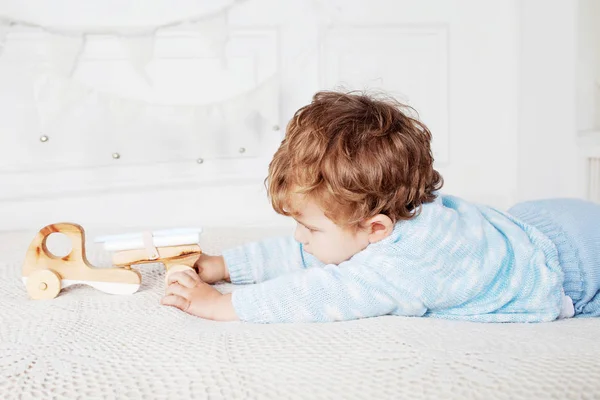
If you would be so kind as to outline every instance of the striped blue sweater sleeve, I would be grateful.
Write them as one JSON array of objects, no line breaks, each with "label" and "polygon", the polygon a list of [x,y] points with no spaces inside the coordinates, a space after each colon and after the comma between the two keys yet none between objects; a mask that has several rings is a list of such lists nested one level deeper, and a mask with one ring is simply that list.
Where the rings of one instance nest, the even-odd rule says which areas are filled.
[{"label": "striped blue sweater sleeve", "polygon": [[235,284],[251,284],[266,281],[288,273],[313,267],[323,267],[322,263],[314,257],[303,250],[302,245],[291,237],[276,237],[250,243],[226,250],[222,254],[230,275],[231,282]]}]

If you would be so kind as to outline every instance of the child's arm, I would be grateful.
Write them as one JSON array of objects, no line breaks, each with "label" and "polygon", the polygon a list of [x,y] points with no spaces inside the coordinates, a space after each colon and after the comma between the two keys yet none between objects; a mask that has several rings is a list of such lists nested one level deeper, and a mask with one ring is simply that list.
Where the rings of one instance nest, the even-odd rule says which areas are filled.
[{"label": "child's arm", "polygon": [[170,276],[166,294],[162,300],[162,304],[176,307],[186,312],[203,318],[224,321],[238,320],[261,323],[292,322],[320,322],[355,319],[390,314],[393,310],[397,314],[412,316],[422,316],[427,310],[423,303],[410,293],[415,288],[407,281],[404,289],[395,283],[390,273],[394,266],[388,265],[382,259],[366,266],[356,262],[348,261],[337,266],[329,265],[323,268],[313,268],[302,270],[258,284],[244,286],[230,294],[222,294],[199,278],[193,271],[178,272]]},{"label": "child's arm", "polygon": [[428,310],[417,294],[422,283],[413,281],[401,285],[392,272],[398,267],[386,263],[386,258],[378,261],[369,262],[369,267],[358,262],[348,261],[337,266],[329,265],[323,268],[313,268],[301,271],[258,284],[242,287],[234,292],[231,299],[237,318],[243,321],[262,323],[291,322],[319,322],[347,320],[385,315],[392,313],[408,316],[422,316]]},{"label": "child's arm", "polygon": [[235,284],[251,284],[266,281],[296,271],[314,267],[321,267],[325,265],[311,255],[303,251],[302,245],[291,237],[276,237],[257,242],[250,243],[224,251],[222,255],[228,280]]}]

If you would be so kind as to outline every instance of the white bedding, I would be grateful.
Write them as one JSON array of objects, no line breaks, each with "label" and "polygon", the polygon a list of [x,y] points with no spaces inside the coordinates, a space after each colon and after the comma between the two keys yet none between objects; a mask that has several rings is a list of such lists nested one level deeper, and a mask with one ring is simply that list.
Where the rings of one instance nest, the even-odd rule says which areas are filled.
[{"label": "white bedding", "polygon": [[[288,325],[259,325],[205,321],[159,305],[165,275],[162,266],[154,264],[142,267],[143,283],[139,292],[130,296],[108,295],[81,285],[66,289],[55,299],[46,302],[29,300],[20,279],[21,262],[34,232],[0,234],[0,399],[55,398],[128,398],[208,398],[212,399],[253,398],[342,398],[346,399],[403,398],[506,398],[600,398],[600,319],[576,319],[544,324],[475,324],[420,318],[383,317],[343,323]],[[277,232],[261,229],[230,230],[222,229],[205,229],[201,244],[207,252]],[[95,247],[88,249],[88,259],[97,266],[108,266],[109,255]]]}]

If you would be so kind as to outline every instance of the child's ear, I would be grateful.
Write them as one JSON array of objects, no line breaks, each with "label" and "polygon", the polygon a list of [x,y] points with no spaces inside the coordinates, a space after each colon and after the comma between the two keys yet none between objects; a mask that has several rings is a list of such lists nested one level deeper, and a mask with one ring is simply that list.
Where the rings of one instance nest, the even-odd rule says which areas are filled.
[{"label": "child's ear", "polygon": [[368,232],[369,243],[374,243],[379,241],[385,238],[391,234],[394,228],[394,223],[387,215],[379,214],[373,217],[372,217],[366,221],[366,224]]}]

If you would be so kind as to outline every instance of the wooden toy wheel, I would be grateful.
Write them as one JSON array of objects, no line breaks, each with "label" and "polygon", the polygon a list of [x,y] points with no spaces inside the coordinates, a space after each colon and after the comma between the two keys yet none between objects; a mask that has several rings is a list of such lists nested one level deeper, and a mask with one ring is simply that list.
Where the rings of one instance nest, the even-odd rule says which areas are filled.
[{"label": "wooden toy wheel", "polygon": [[170,267],[168,269],[165,275],[165,283],[168,283],[168,279],[170,275],[176,272],[188,270],[192,270],[193,268],[189,266],[181,264],[177,264]]},{"label": "wooden toy wheel", "polygon": [[59,293],[61,289],[61,278],[57,273],[49,269],[44,269],[42,270],[34,271],[28,276],[26,285],[29,296],[35,300],[46,300],[55,298]]}]

